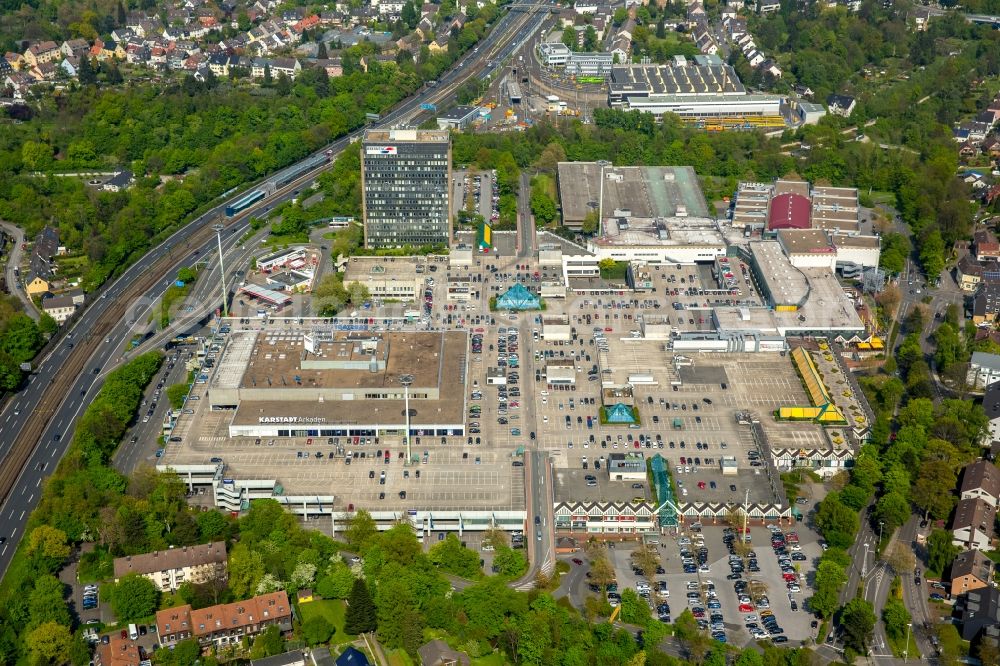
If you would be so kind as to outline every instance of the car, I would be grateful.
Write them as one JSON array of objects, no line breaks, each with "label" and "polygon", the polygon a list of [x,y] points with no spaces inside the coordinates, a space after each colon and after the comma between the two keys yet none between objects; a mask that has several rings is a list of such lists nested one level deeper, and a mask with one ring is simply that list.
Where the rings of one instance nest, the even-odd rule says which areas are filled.
[{"label": "car", "polygon": [[211,463],[221,463],[223,462],[222,458],[218,457],[212,457],[210,460]]},{"label": "car", "polygon": [[571,560],[574,564],[579,565],[583,565],[583,560],[579,558],[574,558]]},{"label": "car", "polygon": [[942,595],[938,593],[933,593],[928,596],[930,600],[942,602],[945,601],[945,597]]}]

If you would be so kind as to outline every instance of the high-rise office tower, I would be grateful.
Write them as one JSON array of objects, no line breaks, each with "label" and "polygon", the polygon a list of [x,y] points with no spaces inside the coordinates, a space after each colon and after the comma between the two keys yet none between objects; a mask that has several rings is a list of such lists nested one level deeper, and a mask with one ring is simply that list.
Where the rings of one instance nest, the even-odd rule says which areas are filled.
[{"label": "high-rise office tower", "polygon": [[450,137],[447,131],[425,130],[369,130],[365,135],[361,150],[365,247],[397,247],[407,245],[449,244],[451,236],[451,154]]}]

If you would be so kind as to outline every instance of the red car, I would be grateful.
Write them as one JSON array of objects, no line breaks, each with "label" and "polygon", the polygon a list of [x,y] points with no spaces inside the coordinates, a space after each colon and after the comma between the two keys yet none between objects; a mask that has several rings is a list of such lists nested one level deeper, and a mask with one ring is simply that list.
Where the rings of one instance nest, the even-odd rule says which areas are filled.
[{"label": "red car", "polygon": [[607,327],[603,330],[605,330],[605,332],[611,332],[613,329],[611,327]]},{"label": "red car", "polygon": [[313,441],[312,438],[307,438],[307,445],[312,445]]},{"label": "red car", "polygon": [[639,449],[640,447],[640,443],[637,441],[635,441],[634,444],[634,448]]},{"label": "red car", "polygon": [[749,604],[741,604],[739,607],[739,612],[744,613],[752,613],[754,610],[753,606]]},{"label": "red car", "polygon": [[705,489],[706,487],[706,485],[704,481],[699,481],[698,484],[698,488],[701,489]]},{"label": "red car", "polygon": [[787,582],[793,582],[797,580],[797,576],[794,574],[789,573],[785,573],[784,575],[783,573],[783,579]]},{"label": "red car", "polygon": [[578,565],[582,565],[583,564],[583,560],[579,558],[574,558],[571,560],[574,564]]}]

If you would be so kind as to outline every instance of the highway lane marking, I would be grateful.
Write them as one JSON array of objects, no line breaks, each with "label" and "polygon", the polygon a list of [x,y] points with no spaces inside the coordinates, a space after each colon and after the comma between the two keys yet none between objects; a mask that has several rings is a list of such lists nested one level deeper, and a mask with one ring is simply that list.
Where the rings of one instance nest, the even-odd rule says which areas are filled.
[{"label": "highway lane marking", "polygon": [[58,447],[54,447],[52,453],[53,454],[49,457],[55,457],[58,451]]},{"label": "highway lane marking", "polygon": [[2,551],[0,551],[0,556],[4,555],[5,554],[8,547],[8,545],[5,545]]},{"label": "highway lane marking", "polygon": [[23,509],[18,520],[23,520],[25,516],[26,511],[24,510]]}]

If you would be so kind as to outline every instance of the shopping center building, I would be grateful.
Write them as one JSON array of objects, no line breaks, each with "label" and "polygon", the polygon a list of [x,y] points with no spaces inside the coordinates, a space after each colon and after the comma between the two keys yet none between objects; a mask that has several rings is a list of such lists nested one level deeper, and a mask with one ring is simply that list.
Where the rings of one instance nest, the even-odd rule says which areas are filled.
[{"label": "shopping center building", "polygon": [[405,429],[405,402],[409,403],[411,436],[464,435],[465,371],[459,360],[467,354],[467,335],[462,332],[347,332],[311,329],[235,331],[228,337],[207,395],[211,409],[232,411],[228,435],[235,437],[317,437],[402,435]]}]

